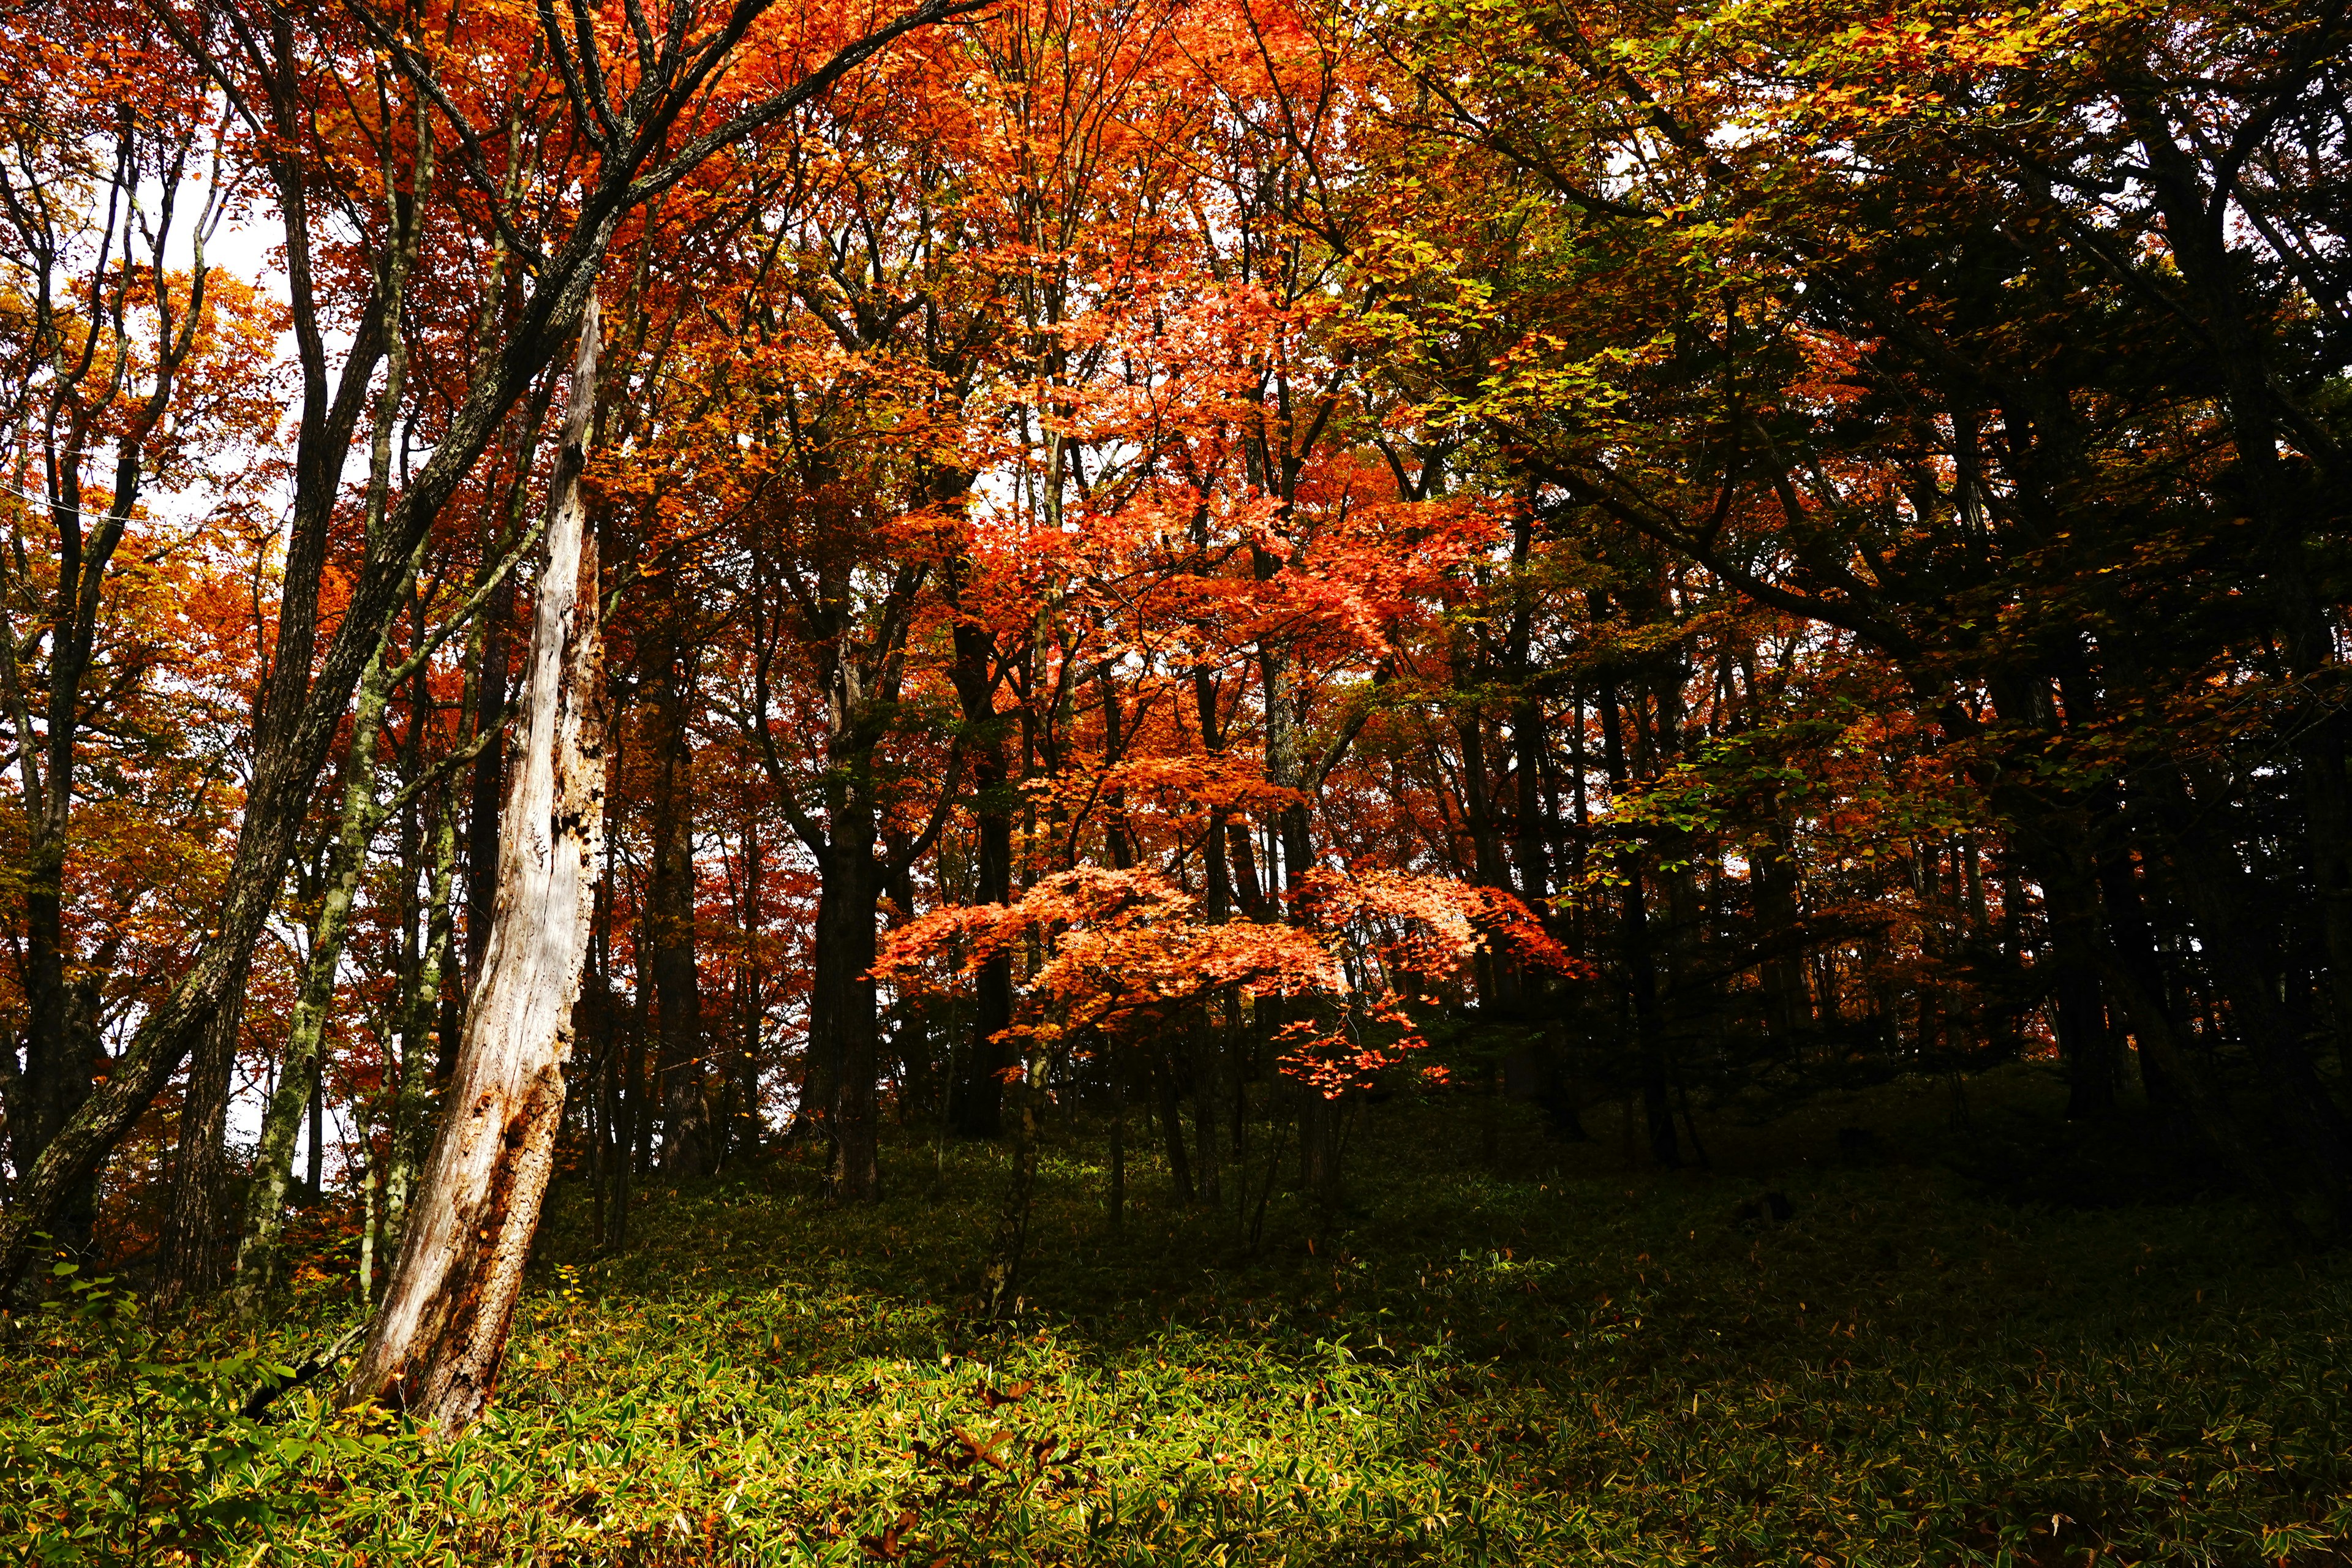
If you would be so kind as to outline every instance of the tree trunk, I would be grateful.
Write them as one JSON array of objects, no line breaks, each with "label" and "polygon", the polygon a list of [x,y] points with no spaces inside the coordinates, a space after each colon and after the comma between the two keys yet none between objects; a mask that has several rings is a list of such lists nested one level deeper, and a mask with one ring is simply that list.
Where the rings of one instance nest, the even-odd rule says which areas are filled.
[{"label": "tree trunk", "polygon": [[654,748],[658,780],[652,816],[652,858],[647,923],[652,939],[651,976],[655,994],[663,1126],[661,1158],[665,1172],[682,1176],[706,1175],[715,1166],[714,1129],[706,1097],[707,1079],[696,948],[691,763],[684,725],[684,697],[677,688],[674,639],[663,638],[673,648],[656,679],[656,738]]},{"label": "tree trunk", "polygon": [[454,935],[453,900],[457,843],[455,799],[438,803],[431,845],[420,954],[402,1031],[398,1081],[392,1109],[385,1203],[387,1236],[399,1238],[433,1125],[434,1089],[438,1057],[433,1029]]},{"label": "tree trunk", "polygon": [[1116,1235],[1123,1228],[1126,1194],[1125,1135],[1126,1130],[1126,1061],[1124,1053],[1106,1047],[1102,1057],[1108,1070],[1110,1100],[1110,1121],[1108,1132],[1108,1199],[1109,1229]]},{"label": "tree trunk", "polygon": [[341,1394],[347,1405],[381,1398],[446,1434],[461,1433],[484,1410],[495,1388],[553,1158],[564,1093],[562,1072],[591,923],[604,819],[604,760],[598,569],[579,484],[594,401],[598,321],[593,293],[585,304],[549,509],[546,552],[521,696],[520,748],[502,818],[499,888],[491,936],[452,1075],[445,1115],[416,1195],[416,1208],[365,1347]]},{"label": "tree trunk", "polygon": [[[953,631],[954,660],[951,674],[958,694],[971,758],[977,861],[974,901],[981,905],[1009,900],[1012,876],[1013,801],[1002,718],[995,710],[992,683],[995,644],[990,630],[975,620],[959,618]],[[992,1137],[1001,1131],[1006,1050],[999,1037],[1013,1020],[1012,962],[1008,953],[985,959],[976,980],[971,1040],[962,1078],[951,1087],[954,1129],[964,1136]],[[959,599],[971,568],[961,556],[950,566],[946,582],[951,603]]]},{"label": "tree trunk", "polygon": [[1195,1129],[1195,1184],[1199,1202],[1213,1209],[1222,1202],[1220,1143],[1224,1131],[1219,1126],[1224,1108],[1220,1089],[1222,1072],[1220,1029],[1205,1005],[1195,1009],[1192,1034],[1193,1074],[1192,1079]]},{"label": "tree trunk", "polygon": [[[33,842],[26,860],[26,942],[22,962],[28,1016],[25,1066],[9,1103],[13,1162],[21,1184],[39,1157],[90,1097],[100,1058],[96,1038],[80,1037],[70,1026],[67,979],[68,952],[62,923],[63,831],[45,812],[32,817]],[[95,1213],[95,1178],[84,1177],[52,1228],[53,1240],[77,1256],[89,1248]],[[51,775],[51,782],[61,791],[71,783]]]},{"label": "tree trunk", "polygon": [[[1638,1072],[1649,1145],[1654,1161],[1664,1167],[1681,1165],[1658,1005],[1655,963],[1649,924],[1640,847],[1629,842],[1623,858],[1620,910],[1622,954],[1635,1023]],[[1617,689],[1611,684],[1603,687],[1599,699],[1604,742],[1604,763],[1613,795],[1622,795],[1629,779]]]},{"label": "tree trunk", "polygon": [[1757,910],[1757,942],[1773,954],[1763,962],[1759,972],[1766,1032],[1772,1043],[1794,1054],[1812,1022],[1803,963],[1803,940],[1800,926],[1796,858],[1787,805],[1775,799],[1767,826],[1768,841],[1750,849],[1750,881]]},{"label": "tree trunk", "polygon": [[1179,1089],[1174,1073],[1172,1055],[1163,1045],[1156,1054],[1152,1066],[1158,1094],[1160,1121],[1171,1173],[1171,1180],[1180,1204],[1189,1205],[1194,1199],[1181,1114]]},{"label": "tree trunk", "polygon": [[257,1313],[276,1286],[284,1200],[297,1133],[308,1105],[313,1121],[309,1163],[311,1197],[315,1201],[321,1171],[322,1089],[320,1049],[367,843],[380,816],[373,798],[376,740],[387,694],[382,645],[361,681],[345,777],[343,810],[322,904],[313,925],[309,956],[290,1020],[277,1089],[265,1112],[237,1260],[237,1307],[243,1316]]},{"label": "tree trunk", "polygon": [[225,1143],[227,1109],[233,1084],[242,1015],[241,1000],[233,990],[216,1011],[193,1060],[179,1123],[171,1198],[159,1274],[159,1299],[168,1306],[184,1299],[209,1294],[223,1284],[232,1253],[224,1213],[227,1163]]},{"label": "tree trunk", "polygon": [[318,1203],[323,1195],[323,1157],[325,1129],[325,1110],[323,1063],[314,1054],[309,1086],[309,1125],[305,1178],[308,1202]]},{"label": "tree trunk", "polygon": [[1024,1050],[1017,1088],[1011,1168],[981,1282],[981,1313],[991,1321],[1005,1319],[1014,1312],[1034,1191],[1037,1157],[1036,1100],[1039,1095],[1042,1064],[1033,1050]]},{"label": "tree trunk", "polygon": [[730,1064],[730,1114],[723,1142],[726,1160],[756,1158],[765,1131],[761,1102],[761,999],[764,977],[757,939],[761,924],[763,847],[755,826],[748,823],[743,837],[744,872],[741,925],[741,953],[735,996],[737,1044]]},{"label": "tree trunk", "polygon": [[869,1203],[878,1196],[875,1103],[877,1035],[875,984],[869,973],[877,957],[875,868],[870,832],[858,832],[849,818],[862,816],[855,807],[838,814],[820,890],[810,1007],[812,1081],[823,1071],[824,1129],[831,1155],[825,1184],[835,1202]]},{"label": "tree trunk", "polygon": [[[628,1216],[638,1161],[639,1128],[645,1114],[643,1104],[644,1048],[642,1029],[632,1020],[625,1022],[626,1035],[617,1049],[608,1045],[604,1053],[614,1065],[614,1152],[606,1226],[602,1243],[607,1251],[617,1250],[626,1243]],[[607,1028],[621,1021],[617,998],[608,998]]]}]

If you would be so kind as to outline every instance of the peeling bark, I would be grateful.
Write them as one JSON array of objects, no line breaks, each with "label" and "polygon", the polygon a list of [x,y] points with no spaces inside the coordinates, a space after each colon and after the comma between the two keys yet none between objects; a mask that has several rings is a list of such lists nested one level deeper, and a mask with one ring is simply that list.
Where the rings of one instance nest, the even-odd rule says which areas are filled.
[{"label": "peeling bark", "polygon": [[482,1414],[494,1392],[554,1154],[577,993],[591,926],[604,820],[604,723],[596,552],[578,487],[594,400],[598,325],[593,293],[585,307],[549,508],[546,549],[521,695],[519,749],[502,816],[498,890],[491,931],[436,1134],[395,1267],[356,1367],[341,1392],[347,1405],[379,1399],[453,1436]]}]

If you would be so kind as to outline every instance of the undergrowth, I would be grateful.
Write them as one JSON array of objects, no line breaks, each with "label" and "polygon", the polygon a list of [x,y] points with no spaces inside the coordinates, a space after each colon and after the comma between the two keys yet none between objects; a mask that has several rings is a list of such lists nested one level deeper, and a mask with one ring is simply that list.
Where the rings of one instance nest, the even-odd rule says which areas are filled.
[{"label": "undergrowth", "polygon": [[[158,1335],[117,1286],[79,1279],[0,1362],[0,1536],[33,1563],[1202,1564],[2303,1564],[2352,1562],[2352,1266],[2286,1253],[2234,1202],[2069,1207],[1959,1174],[1944,1157],[2018,1135],[2034,1113],[1981,1090],[1965,1127],[1921,1086],[1758,1134],[1716,1128],[1714,1172],[1633,1173],[1612,1142],[1549,1145],[1517,1113],[1464,1101],[1374,1110],[1350,1149],[1349,1206],[1327,1216],[1279,1194],[1254,1249],[1234,1213],[1178,1209],[1147,1166],[1121,1232],[1107,1229],[1098,1139],[1060,1127],[1045,1166],[1018,1321],[992,1327],[961,1311],[998,1189],[1000,1152],[982,1146],[897,1150],[892,1198],[865,1213],[828,1210],[797,1165],[642,1196],[627,1251],[594,1256],[581,1194],[559,1189],[494,1413],[455,1444],[331,1414],[316,1385],[287,1396],[262,1423],[235,1414],[245,1393],[352,1319],[348,1268],[331,1268],[262,1342],[200,1320]],[[1841,1163],[1829,1119],[1867,1115],[1880,1131]]]}]

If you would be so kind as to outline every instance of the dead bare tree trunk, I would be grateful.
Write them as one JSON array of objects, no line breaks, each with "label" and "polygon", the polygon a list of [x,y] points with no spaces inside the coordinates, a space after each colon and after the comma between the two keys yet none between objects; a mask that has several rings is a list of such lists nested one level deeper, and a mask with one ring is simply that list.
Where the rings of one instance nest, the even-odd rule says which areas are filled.
[{"label": "dead bare tree trunk", "polygon": [[453,1436],[477,1418],[493,1395],[552,1162],[573,1013],[591,924],[604,811],[604,699],[596,552],[578,487],[594,402],[598,322],[593,292],[585,307],[549,506],[546,550],[521,695],[519,749],[501,818],[498,890],[492,929],[433,1146],[396,1264],[358,1363],[341,1394],[348,1405],[381,1399]]}]

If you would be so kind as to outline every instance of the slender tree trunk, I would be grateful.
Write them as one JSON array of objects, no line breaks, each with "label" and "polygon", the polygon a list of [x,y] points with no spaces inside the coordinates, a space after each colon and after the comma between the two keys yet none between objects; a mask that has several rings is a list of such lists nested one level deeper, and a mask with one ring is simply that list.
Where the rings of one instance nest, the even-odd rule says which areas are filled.
[{"label": "slender tree trunk", "polygon": [[385,1217],[388,1237],[397,1238],[407,1215],[409,1201],[427,1148],[432,1126],[436,1058],[433,1029],[445,973],[453,947],[453,896],[457,851],[455,801],[444,802],[435,815],[420,956],[403,1029],[398,1081],[394,1102],[386,1178]]},{"label": "slender tree trunk", "polygon": [[1193,1103],[1195,1128],[1195,1182],[1199,1202],[1213,1209],[1222,1203],[1221,1143],[1225,1132],[1220,1125],[1225,1108],[1220,1087],[1222,1061],[1220,1032],[1206,1005],[1195,1008],[1192,1036],[1193,1064]]},{"label": "slender tree trunk", "polygon": [[[76,1029],[69,999],[59,889],[63,874],[64,828],[47,824],[45,814],[33,819],[35,841],[26,863],[26,932],[24,966],[28,1013],[25,1068],[9,1102],[13,1159],[21,1187],[40,1156],[91,1097],[102,1057],[95,1033]],[[54,1241],[65,1251],[79,1256],[89,1252],[97,1211],[97,1180],[90,1172],[69,1187],[49,1228]],[[51,774],[50,784],[62,790],[71,782]]]},{"label": "slender tree trunk", "polygon": [[742,957],[737,986],[738,1043],[732,1064],[732,1111],[726,1139],[728,1159],[757,1157],[764,1131],[761,1102],[761,1000],[764,974],[757,942],[761,925],[763,845],[755,826],[748,825],[743,837],[744,884],[741,939]]},{"label": "slender tree trunk", "polygon": [[836,1202],[865,1203],[879,1196],[875,1089],[877,1069],[877,991],[870,973],[877,956],[875,870],[870,829],[861,833],[847,818],[862,816],[855,807],[838,814],[820,891],[810,1010],[812,1076],[820,1065],[825,1071],[824,1110],[830,1152],[827,1188]]},{"label": "slender tree trunk", "polygon": [[[969,555],[959,550],[945,564],[940,584],[957,615],[952,629],[951,682],[956,689],[972,775],[971,806],[976,828],[974,903],[997,903],[1009,900],[1012,879],[1013,795],[1005,741],[1006,720],[995,708],[996,637],[965,600],[975,571]],[[962,1053],[962,1072],[949,1084],[949,1121],[958,1133],[970,1137],[994,1137],[1001,1131],[1007,1050],[1000,1036],[1013,1021],[1013,970],[1009,954],[985,960],[976,979],[969,1049]],[[937,468],[929,477],[932,502],[948,513],[962,515],[972,476],[950,468]]]},{"label": "slender tree trunk", "polygon": [[447,1107],[417,1194],[416,1223],[410,1225],[366,1345],[341,1393],[346,1405],[383,1399],[453,1436],[477,1419],[494,1392],[553,1158],[564,1093],[562,1072],[591,924],[604,807],[599,575],[579,484],[595,395],[598,321],[593,293],[585,304],[549,510],[546,551],[522,695],[521,745],[502,821],[499,896],[491,937],[450,1082]]},{"label": "slender tree trunk", "polygon": [[[953,679],[959,696],[971,758],[977,860],[973,900],[980,904],[1004,902],[1010,897],[1013,852],[1013,800],[1002,717],[995,710],[992,690],[994,640],[983,626],[961,620],[955,626]],[[953,1125],[964,1136],[993,1137],[1001,1131],[1006,1049],[999,1036],[1013,1021],[1013,973],[1010,954],[999,954],[985,960],[976,979],[971,1040],[961,1079],[953,1086]],[[958,563],[948,578],[951,595],[959,592],[969,568]]]},{"label": "slender tree trunk", "polygon": [[[639,1124],[644,1113],[640,1089],[644,1068],[642,1030],[631,1025],[618,1050],[607,1050],[614,1063],[614,1143],[611,1192],[604,1245],[608,1251],[625,1246],[634,1178],[636,1173]],[[616,1003],[609,1008],[608,1017],[617,1023],[620,1010]]]},{"label": "slender tree trunk", "polygon": [[981,1304],[983,1316],[995,1321],[1011,1315],[1014,1310],[1034,1192],[1037,1152],[1036,1101],[1039,1096],[1042,1064],[1033,1053],[1024,1053],[1017,1086],[1011,1168],[982,1282]]},{"label": "slender tree trunk", "polygon": [[1773,953],[1761,963],[1759,975],[1766,1032],[1774,1044],[1795,1055],[1812,1021],[1803,964],[1797,893],[1797,867],[1787,806],[1775,800],[1767,826],[1768,841],[1750,849],[1750,879],[1756,909],[1759,942]]},{"label": "slender tree trunk", "polygon": [[1123,1228],[1126,1202],[1126,1060],[1123,1054],[1114,1049],[1105,1049],[1105,1062],[1108,1072],[1111,1106],[1108,1151],[1108,1217],[1110,1229],[1115,1235]]},{"label": "slender tree trunk", "polygon": [[345,776],[343,809],[324,896],[312,929],[309,956],[290,1020],[278,1087],[265,1112],[237,1258],[237,1307],[242,1316],[257,1314],[276,1287],[284,1219],[283,1205],[296,1137],[307,1105],[310,1112],[310,1186],[315,1202],[322,1171],[323,1091],[320,1053],[325,1026],[332,1004],[350,915],[361,877],[366,845],[380,816],[374,798],[376,741],[388,692],[382,645],[361,682]]},{"label": "slender tree trunk", "polygon": [[1189,1205],[1194,1198],[1181,1113],[1180,1096],[1171,1053],[1164,1047],[1156,1054],[1152,1068],[1158,1089],[1160,1121],[1171,1172],[1171,1182],[1180,1203]]},{"label": "slender tree trunk", "polygon": [[685,708],[673,653],[656,681],[656,735],[653,756],[658,777],[652,814],[652,860],[647,925],[653,944],[650,967],[655,996],[663,1129],[661,1157],[664,1171],[685,1176],[705,1175],[715,1166],[714,1129],[709,1113],[696,944],[695,870],[692,840],[692,767],[683,720]]},{"label": "slender tree trunk", "polygon": [[1342,1101],[1329,1098],[1313,1085],[1297,1084],[1302,1184],[1315,1203],[1320,1226],[1326,1227],[1336,1213],[1342,1189],[1339,1160]]},{"label": "slender tree trunk", "polygon": [[323,1154],[325,1136],[325,1110],[323,1062],[314,1050],[310,1073],[308,1147],[306,1152],[306,1173],[307,1201],[317,1204],[323,1197]]},{"label": "slender tree trunk", "polygon": [[[1659,1012],[1654,956],[1649,926],[1643,873],[1638,846],[1629,846],[1624,857],[1620,908],[1622,948],[1635,1024],[1639,1079],[1650,1151],[1656,1163],[1672,1168],[1681,1164]],[[1629,779],[1617,689],[1612,685],[1602,687],[1599,699],[1604,742],[1604,760],[1613,794],[1622,794]]]}]

